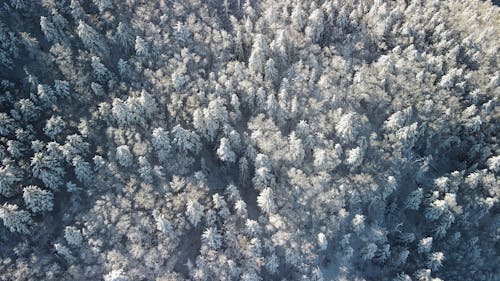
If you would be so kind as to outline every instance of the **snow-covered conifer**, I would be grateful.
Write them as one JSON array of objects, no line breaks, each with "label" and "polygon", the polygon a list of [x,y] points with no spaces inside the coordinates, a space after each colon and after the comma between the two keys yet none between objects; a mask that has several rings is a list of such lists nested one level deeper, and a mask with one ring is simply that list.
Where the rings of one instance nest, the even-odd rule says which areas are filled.
[{"label": "snow-covered conifer", "polygon": [[19,158],[23,156],[23,153],[24,149],[21,142],[14,140],[11,140],[7,141],[7,150],[13,158]]},{"label": "snow-covered conifer", "polygon": [[353,149],[352,149],[347,152],[347,156],[346,160],[347,164],[351,165],[352,169],[353,169],[361,165],[362,161],[363,161],[364,153],[361,147],[357,147]]},{"label": "snow-covered conifer", "polygon": [[53,203],[54,195],[49,191],[43,190],[36,186],[28,186],[23,189],[23,198],[26,205],[28,209],[35,213],[40,212],[51,211],[53,207]]},{"label": "snow-covered conifer", "polygon": [[429,207],[425,210],[425,216],[428,220],[433,221],[438,219],[448,208],[447,202],[444,200],[440,200],[438,199],[433,201]]},{"label": "snow-covered conifer", "polygon": [[139,36],[137,36],[135,40],[135,50],[137,55],[141,57],[148,57],[150,54],[149,48],[147,45],[146,41]]},{"label": "snow-covered conifer", "polygon": [[274,201],[273,194],[272,190],[268,187],[267,187],[262,190],[257,198],[257,203],[263,212],[267,214],[271,214],[275,212],[276,208]]},{"label": "snow-covered conifer", "polygon": [[278,73],[278,71],[276,68],[275,61],[271,58],[267,60],[267,61],[264,68],[264,72],[265,78],[271,81],[276,81]]},{"label": "snow-covered conifer", "polygon": [[155,128],[152,133],[152,142],[153,146],[157,152],[158,157],[163,163],[168,158],[171,148],[169,135],[167,131],[160,127],[161,128]]},{"label": "snow-covered conifer", "polygon": [[62,80],[55,80],[54,83],[54,87],[56,94],[60,97],[64,98],[68,98],[70,95],[70,85],[68,81]]},{"label": "snow-covered conifer", "polygon": [[222,243],[222,235],[221,235],[216,227],[209,227],[203,232],[201,238],[203,243],[207,244],[209,246],[214,249],[218,249],[221,247]]},{"label": "snow-covered conifer", "polygon": [[419,207],[421,203],[423,196],[423,191],[421,188],[417,188],[417,189],[411,192],[408,197],[405,204],[406,208],[413,210],[418,210]]},{"label": "snow-covered conifer", "polygon": [[78,23],[77,29],[77,33],[79,37],[82,41],[86,48],[94,52],[100,52],[107,53],[108,50],[106,45],[102,40],[97,32],[90,26],[82,20],[79,20]]},{"label": "snow-covered conifer", "polygon": [[71,0],[70,5],[71,11],[70,12],[74,20],[78,20],[82,19],[82,18],[85,13],[80,3],[80,0]]},{"label": "snow-covered conifer", "polygon": [[395,178],[393,176],[389,176],[387,179],[387,184],[384,189],[383,192],[383,198],[384,200],[391,194],[395,191],[397,187],[397,183]]},{"label": "snow-covered conifer", "polygon": [[20,181],[22,179],[21,176],[20,171],[19,171],[13,166],[9,164],[8,164],[4,166],[0,166],[0,194],[3,195],[7,195],[11,192],[13,188],[15,183]]},{"label": "snow-covered conifer", "polygon": [[359,126],[357,118],[355,114],[353,113],[347,113],[343,115],[342,116],[339,121],[336,125],[335,128],[339,137],[345,141],[349,143],[350,143],[354,142],[359,132]]},{"label": "snow-covered conifer", "polygon": [[123,48],[127,49],[131,48],[133,43],[134,37],[133,33],[131,29],[126,23],[122,22],[121,21],[118,25],[117,30],[115,37],[115,39]]},{"label": "snow-covered conifer", "polygon": [[319,233],[317,237],[318,243],[319,248],[324,251],[325,250],[327,249],[328,243],[328,242],[324,233]]},{"label": "snow-covered conifer", "polygon": [[50,41],[57,41],[59,40],[59,36],[56,28],[50,19],[44,16],[43,15],[40,19],[40,26],[43,33],[49,42]]},{"label": "snow-covered conifer", "polygon": [[38,84],[37,87],[37,94],[39,98],[43,103],[43,107],[48,107],[56,102],[56,96],[54,92],[50,86],[42,84]]},{"label": "snow-covered conifer", "polygon": [[91,59],[91,65],[93,69],[96,79],[101,82],[105,82],[108,77],[109,77],[108,73],[109,73],[108,69],[102,64],[100,58],[96,56],[93,56]]},{"label": "snow-covered conifer", "polygon": [[303,9],[302,4],[302,2],[298,1],[296,5],[294,7],[291,15],[292,25],[299,31],[303,29],[306,23],[306,14]]},{"label": "snow-covered conifer", "polygon": [[308,24],[305,30],[306,35],[310,38],[311,42],[316,43],[318,43],[321,37],[324,27],[324,17],[323,13],[319,7],[318,9],[314,10],[309,17],[308,22]]},{"label": "snow-covered conifer", "polygon": [[178,125],[172,129],[171,133],[173,138],[172,142],[176,147],[182,151],[186,152],[197,153],[200,148],[200,141],[199,136],[195,133],[190,131],[183,128],[179,125]]},{"label": "snow-covered conifer", "polygon": [[113,8],[112,7],[113,5],[111,0],[94,0],[94,2],[97,6],[98,7],[100,12],[102,13],[107,9]]},{"label": "snow-covered conifer", "polygon": [[234,163],[236,159],[235,153],[233,152],[228,139],[224,137],[222,138],[221,138],[219,147],[217,150],[217,154],[220,159],[224,162],[230,163]]},{"label": "snow-covered conifer", "polygon": [[0,112],[0,135],[6,136],[7,135],[11,132],[15,130],[14,120],[7,114],[3,112]]},{"label": "snow-covered conifer", "polygon": [[241,157],[238,163],[239,172],[240,178],[243,182],[244,181],[247,179],[248,179],[249,173],[249,169],[248,162],[246,157]]},{"label": "snow-covered conifer", "polygon": [[196,201],[189,199],[186,208],[186,215],[187,215],[190,222],[195,226],[197,226],[201,219],[203,215],[204,209],[203,205],[202,205]]},{"label": "snow-covered conifer", "polygon": [[33,221],[32,220],[30,215],[28,211],[23,210],[19,210],[17,205],[9,204],[5,203],[4,205],[0,206],[0,219],[2,219],[5,226],[12,232],[16,232],[24,234],[28,234],[30,232],[29,228]]},{"label": "snow-covered conifer", "polygon": [[122,145],[116,148],[116,157],[119,163],[124,167],[128,167],[132,165],[133,156],[132,155],[128,146],[126,145]]},{"label": "snow-covered conifer", "polygon": [[103,277],[104,281],[129,281],[129,279],[124,273],[122,269],[115,269],[108,273]]},{"label": "snow-covered conifer", "polygon": [[354,231],[358,233],[362,232],[365,228],[365,216],[360,214],[356,214],[353,219],[352,222],[352,226]]},{"label": "snow-covered conifer", "polygon": [[82,243],[83,239],[81,232],[78,228],[71,226],[67,226],[64,230],[64,236],[69,245],[78,246]]},{"label": "snow-covered conifer", "polygon": [[71,263],[75,261],[75,258],[69,248],[60,243],[55,243],[54,246],[56,253],[61,256],[67,261]]},{"label": "snow-covered conifer", "polygon": [[433,241],[433,238],[431,237],[428,237],[421,239],[418,244],[418,252],[421,253],[427,253],[431,250]]},{"label": "snow-covered conifer", "polygon": [[378,249],[377,245],[374,243],[369,243],[368,245],[361,250],[362,254],[362,258],[365,260],[371,260],[375,255]]},{"label": "snow-covered conifer", "polygon": [[304,147],[301,139],[296,137],[294,132],[291,133],[289,137],[289,155],[291,159],[290,159],[294,164],[298,166],[301,165],[304,159],[305,155]]},{"label": "snow-covered conifer", "polygon": [[267,48],[264,37],[263,35],[258,35],[256,38],[252,47],[252,50],[249,58],[248,65],[249,69],[258,74],[262,74],[266,60],[266,56]]},{"label": "snow-covered conifer", "polygon": [[53,116],[49,119],[48,119],[46,124],[44,128],[44,133],[48,136],[53,139],[59,134],[61,133],[66,125],[66,124],[61,117],[62,116]]},{"label": "snow-covered conifer", "polygon": [[487,161],[488,168],[492,171],[495,172],[499,172],[500,170],[500,155],[498,155],[496,156],[490,157]]},{"label": "snow-covered conifer", "polygon": [[138,157],[139,169],[138,171],[141,178],[147,183],[152,183],[153,179],[153,169],[150,164],[147,158],[143,156]]},{"label": "snow-covered conifer", "polygon": [[165,215],[160,213],[156,210],[153,212],[153,216],[156,222],[156,229],[163,233],[164,234],[169,238],[174,240],[177,236],[173,227],[170,221],[166,218],[165,219]]},{"label": "snow-covered conifer", "polygon": [[442,267],[443,262],[445,259],[445,257],[443,253],[441,252],[435,252],[431,254],[428,260],[428,265],[433,271],[437,271],[438,269]]},{"label": "snow-covered conifer", "polygon": [[237,213],[238,214],[242,216],[246,216],[247,212],[247,205],[244,201],[240,199],[241,200],[237,200],[234,207]]},{"label": "snow-covered conifer", "polygon": [[265,266],[268,272],[272,274],[276,273],[279,266],[279,264],[277,256],[274,254],[272,254],[266,261],[266,262]]}]

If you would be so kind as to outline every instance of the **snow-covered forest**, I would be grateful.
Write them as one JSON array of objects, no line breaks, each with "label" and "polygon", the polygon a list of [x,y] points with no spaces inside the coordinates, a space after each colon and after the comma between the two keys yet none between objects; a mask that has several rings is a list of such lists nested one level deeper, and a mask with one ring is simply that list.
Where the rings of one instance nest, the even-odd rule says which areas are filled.
[{"label": "snow-covered forest", "polygon": [[106,281],[257,280],[421,281],[500,280],[500,100],[500,9],[490,1],[470,0],[150,0],[0,0],[0,280],[102,280]]}]

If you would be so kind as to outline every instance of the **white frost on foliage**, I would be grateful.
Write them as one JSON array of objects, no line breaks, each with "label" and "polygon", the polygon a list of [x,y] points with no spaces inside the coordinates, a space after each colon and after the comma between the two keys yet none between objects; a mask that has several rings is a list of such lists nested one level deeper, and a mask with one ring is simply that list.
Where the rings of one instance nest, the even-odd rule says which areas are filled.
[{"label": "white frost on foliage", "polygon": [[9,204],[7,203],[0,207],[0,217],[3,221],[4,226],[8,228],[12,232],[18,232],[23,234],[27,234],[30,232],[29,227],[33,222],[30,215],[27,211],[23,210],[19,210],[17,205]]},{"label": "white frost on foliage", "polygon": [[318,245],[321,250],[326,250],[328,245],[328,242],[324,233],[319,233],[317,237]]},{"label": "white frost on foliage", "polygon": [[232,150],[228,139],[226,138],[221,138],[219,147],[217,150],[217,154],[218,156],[223,162],[234,163],[236,159],[235,154]]},{"label": "white frost on foliage", "polygon": [[23,191],[23,198],[26,205],[29,209],[35,213],[47,211],[51,211],[53,207],[53,201],[54,195],[49,191],[43,190],[36,186],[26,186]]},{"label": "white frost on foliage", "polygon": [[128,167],[132,165],[132,157],[133,157],[128,146],[126,145],[122,145],[116,148],[116,156],[119,163],[124,167]]},{"label": "white frost on foliage", "polygon": [[500,78],[498,67],[498,28],[500,9],[488,1],[466,0],[459,1],[255,0],[176,0],[160,1],[78,0],[56,1],[5,0],[0,5],[0,220],[1,280],[75,279],[115,281],[134,280],[392,280],[396,281],[493,280],[500,272],[496,263],[500,159],[498,145],[498,98]]},{"label": "white frost on foliage", "polygon": [[71,226],[67,226],[64,231],[64,236],[69,245],[78,246],[82,243],[83,239],[81,232],[78,228]]},{"label": "white frost on foliage", "polygon": [[267,214],[271,214],[275,212],[276,208],[274,201],[273,194],[273,193],[271,189],[267,187],[262,190],[257,198],[257,203],[263,212]]},{"label": "white frost on foliage", "polygon": [[115,269],[117,270],[113,270],[104,276],[104,281],[129,281],[129,277],[125,276],[122,269]]},{"label": "white frost on foliage", "polygon": [[166,219],[164,214],[158,213],[160,212],[156,210],[153,212],[153,216],[156,222],[156,229],[164,234],[171,239],[172,239],[176,238],[176,234],[174,229],[171,223],[168,219]]},{"label": "white frost on foliage", "polygon": [[190,222],[195,226],[197,226],[201,219],[203,215],[204,209],[203,205],[202,205],[195,200],[193,200],[189,199],[186,208],[186,215],[187,215]]},{"label": "white frost on foliage", "polygon": [[209,227],[203,232],[201,238],[203,243],[207,244],[209,246],[214,249],[219,249],[222,244],[222,235],[221,235],[216,227]]}]

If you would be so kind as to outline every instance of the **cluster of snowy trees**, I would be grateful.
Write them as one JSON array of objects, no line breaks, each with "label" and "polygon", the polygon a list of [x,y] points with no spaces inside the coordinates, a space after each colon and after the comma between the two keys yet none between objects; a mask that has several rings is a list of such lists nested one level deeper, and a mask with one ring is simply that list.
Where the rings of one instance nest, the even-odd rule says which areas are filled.
[{"label": "cluster of snowy trees", "polygon": [[498,139],[500,79],[498,34],[500,10],[490,2],[477,0],[421,1],[261,0],[257,1],[199,0],[120,1],[116,0],[5,0],[0,5],[0,280],[263,280],[500,280],[498,247],[499,239],[500,157]]}]

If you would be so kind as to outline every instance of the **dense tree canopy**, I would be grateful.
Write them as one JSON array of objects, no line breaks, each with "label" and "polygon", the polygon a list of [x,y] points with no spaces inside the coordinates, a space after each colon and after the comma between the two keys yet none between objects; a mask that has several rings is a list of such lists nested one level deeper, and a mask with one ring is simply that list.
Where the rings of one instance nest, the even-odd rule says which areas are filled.
[{"label": "dense tree canopy", "polygon": [[248,0],[161,0],[157,1],[115,0],[5,0],[0,6],[0,280],[436,280],[499,280],[500,162],[498,105],[500,94],[499,48],[500,10],[489,1],[471,0],[432,1]]}]

